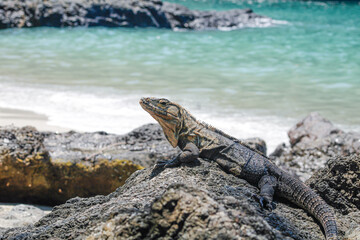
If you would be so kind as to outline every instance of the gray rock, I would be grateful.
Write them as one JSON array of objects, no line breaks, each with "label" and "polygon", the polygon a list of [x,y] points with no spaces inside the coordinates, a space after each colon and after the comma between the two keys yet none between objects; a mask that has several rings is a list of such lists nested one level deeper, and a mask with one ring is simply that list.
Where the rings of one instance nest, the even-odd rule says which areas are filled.
[{"label": "gray rock", "polygon": [[170,159],[177,154],[178,149],[173,149],[164,137],[159,125],[149,124],[134,130],[128,134],[122,135],[108,134],[104,132],[88,133],[80,133],[74,132],[62,133],[40,132],[32,127],[17,128],[13,127],[0,127],[0,183],[0,201],[7,202],[22,202],[52,205],[63,203],[70,198],[77,196],[87,197],[102,194],[108,194],[123,184],[128,177],[135,171],[154,164],[158,160]]},{"label": "gray rock", "polygon": [[306,183],[312,188],[320,194],[327,203],[335,208],[338,212],[342,213],[341,218],[343,219],[339,223],[339,225],[345,235],[343,239],[346,240],[360,240],[359,230],[360,222],[360,154],[354,154],[346,157],[342,156],[334,157],[329,159],[324,168],[319,169]]},{"label": "gray rock", "polygon": [[181,5],[155,0],[90,0],[65,0],[57,1],[35,0],[2,0],[0,3],[0,28],[23,27],[37,27],[41,26],[58,27],[93,26],[120,27],[150,27],[180,29],[202,30],[209,29],[233,29],[247,27],[261,27],[270,26],[274,24],[272,19],[255,14],[249,9],[237,9],[226,11],[201,11],[191,10]]},{"label": "gray rock", "polygon": [[299,177],[304,181],[308,179],[315,171],[323,167],[329,158],[339,156],[348,156],[355,153],[360,153],[360,133],[350,132],[345,132],[337,128],[328,120],[322,117],[317,113],[311,113],[311,114],[295,125],[288,133],[290,141],[290,145],[280,144],[272,154],[270,154],[270,158],[274,160],[277,165]]},{"label": "gray rock", "polygon": [[73,131],[64,133],[44,132],[39,132],[33,127],[18,128],[9,126],[7,127],[0,127],[0,155],[11,154],[20,159],[24,159],[29,155],[40,152],[48,152],[50,158],[59,162],[81,163],[87,165],[93,165],[104,159],[110,160],[119,159],[125,159],[130,160],[137,164],[147,167],[152,165],[158,160],[168,159],[176,155],[180,149],[174,149],[168,142],[164,136],[160,126],[156,124],[147,124],[135,129],[127,134],[123,135],[109,134],[105,132],[81,133]]},{"label": "gray rock", "polygon": [[135,129],[129,133],[124,135],[109,134],[105,132],[81,133],[73,131],[66,133],[61,133],[47,132],[43,133],[44,139],[43,146],[49,153],[52,159],[57,159],[57,161],[61,161],[77,163],[81,162],[85,164],[95,164],[104,159],[110,160],[119,159],[126,159],[142,166],[147,167],[154,165],[157,160],[167,160],[179,153],[179,149],[174,149],[168,142],[165,137],[161,128],[158,124],[147,124]]},{"label": "gray rock", "polygon": [[297,146],[302,148],[306,148],[313,147],[316,143],[321,145],[322,139],[332,134],[336,134],[343,133],[340,129],[336,128],[330,121],[324,118],[317,112],[312,112],[305,118],[289,130],[288,134],[290,141],[291,147]]},{"label": "gray rock", "polygon": [[360,227],[354,227],[354,228],[348,231],[344,237],[344,240],[360,240]]},{"label": "gray rock", "polygon": [[250,139],[245,139],[242,141],[252,148],[257,150],[262,153],[262,154],[267,155],[267,148],[266,143],[263,139],[259,138],[248,138]]},{"label": "gray rock", "polygon": [[[90,198],[76,198],[68,200],[65,204],[55,207],[52,212],[44,217],[32,226],[7,230],[1,239],[90,239],[215,239],[320,239],[324,239],[323,233],[317,221],[303,210],[282,199],[276,199],[277,207],[272,213],[261,208],[253,196],[259,194],[259,190],[243,180],[226,173],[215,163],[200,159],[197,163],[185,164],[176,168],[169,168],[159,172],[153,172],[152,168],[137,171],[130,177],[124,185],[108,196],[98,196]],[[343,215],[340,209],[335,209],[341,237],[350,230],[353,234],[353,227],[360,222],[360,213],[356,211]],[[319,191],[322,196],[327,193]]]},{"label": "gray rock", "polygon": [[360,211],[360,155],[353,155],[349,157],[339,156],[331,159],[326,163],[325,167],[315,172],[315,173],[307,182],[308,185],[324,196],[324,200],[328,202],[332,206],[340,210],[343,214],[347,214],[351,212]]},{"label": "gray rock", "polygon": [[[0,201],[9,202],[22,202],[52,205],[63,203],[70,198],[77,196],[86,197],[102,194],[108,194],[123,184],[128,177],[135,171],[146,167],[153,166],[157,160],[169,160],[178,154],[180,150],[171,146],[166,139],[161,128],[158,124],[147,124],[124,135],[109,134],[105,132],[86,133],[70,132],[65,133],[41,132],[32,127],[17,128],[13,127],[0,127],[0,182],[5,183],[0,186]],[[260,139],[243,140],[261,151],[266,151],[266,143]]]}]

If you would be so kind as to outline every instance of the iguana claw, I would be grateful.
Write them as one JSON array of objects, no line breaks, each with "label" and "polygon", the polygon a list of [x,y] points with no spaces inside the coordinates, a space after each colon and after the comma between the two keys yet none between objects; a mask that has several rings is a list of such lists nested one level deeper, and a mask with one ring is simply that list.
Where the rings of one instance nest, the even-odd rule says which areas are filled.
[{"label": "iguana claw", "polygon": [[265,197],[254,195],[255,199],[259,202],[261,208],[264,209],[271,211],[275,209],[276,208],[276,204],[273,202],[270,203]]},{"label": "iguana claw", "polygon": [[272,210],[270,205],[267,200],[263,197],[260,197],[259,201],[261,208],[266,209]]},{"label": "iguana claw", "polygon": [[155,169],[162,168],[176,167],[177,166],[181,163],[179,161],[176,157],[170,160],[161,160],[157,161],[156,166],[155,164]]}]

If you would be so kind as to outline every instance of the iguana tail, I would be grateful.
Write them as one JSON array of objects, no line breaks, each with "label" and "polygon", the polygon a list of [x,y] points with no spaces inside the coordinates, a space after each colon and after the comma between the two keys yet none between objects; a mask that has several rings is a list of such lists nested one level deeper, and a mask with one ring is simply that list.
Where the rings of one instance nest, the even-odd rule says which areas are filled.
[{"label": "iguana tail", "polygon": [[333,210],[329,207],[325,201],[310,188],[298,179],[286,173],[279,179],[278,189],[280,194],[284,197],[307,210],[310,213],[320,222],[324,229],[327,240],[338,240],[337,227]]}]

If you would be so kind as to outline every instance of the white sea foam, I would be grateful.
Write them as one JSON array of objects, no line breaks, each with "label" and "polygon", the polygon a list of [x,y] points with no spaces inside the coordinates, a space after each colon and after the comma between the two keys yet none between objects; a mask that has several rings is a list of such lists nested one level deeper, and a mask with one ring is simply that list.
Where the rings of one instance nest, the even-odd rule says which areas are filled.
[{"label": "white sea foam", "polygon": [[48,89],[41,87],[31,87],[17,86],[5,84],[0,84],[1,89],[0,100],[0,106],[15,109],[27,110],[46,115],[49,119],[48,124],[83,131],[106,131],[116,133],[125,133],[142,124],[150,120],[145,112],[141,111],[137,103],[139,97],[133,96],[108,96],[104,94],[103,96],[79,91],[72,91],[61,87],[61,90],[52,89]]},{"label": "white sea foam", "polygon": [[272,116],[260,116],[250,115],[244,116],[243,114],[239,114],[228,116],[223,118],[217,117],[212,117],[208,114],[198,114],[199,118],[206,119],[206,122],[216,127],[233,136],[244,139],[245,138],[259,137],[265,140],[267,144],[268,154],[272,153],[276,146],[284,142],[288,142],[287,132],[293,123],[295,121],[288,119],[283,119]]},{"label": "white sea foam", "polygon": [[[80,131],[104,131],[121,134],[128,132],[141,125],[151,122],[155,122],[146,112],[142,110],[138,102],[142,95],[138,94],[130,94],[123,93],[115,94],[110,91],[102,91],[102,94],[96,93],[86,92],[81,89],[75,90],[64,87],[52,88],[41,86],[29,86],[0,83],[0,107],[27,110],[48,116],[48,124]],[[197,117],[213,125],[238,138],[261,137],[268,143],[269,154],[280,142],[287,142],[286,132],[293,123],[293,121],[288,119],[283,119],[271,116],[266,117],[262,116],[250,115],[243,112],[219,115],[216,108],[210,109],[201,109],[190,103],[186,103],[187,108]]]},{"label": "white sea foam", "polygon": [[[38,85],[31,85],[0,83],[0,107],[27,110],[48,116],[48,124],[51,125],[81,131],[105,131],[111,133],[124,134],[143,124],[156,121],[150,115],[143,111],[138,103],[139,99],[147,94],[119,92],[115,92],[110,89],[89,87],[85,89],[71,87],[58,86],[57,88],[48,86]],[[268,116],[260,115],[250,111],[237,111],[224,109],[219,106],[204,105],[200,107],[197,101],[189,99],[169,96],[164,96],[179,102],[192,112],[195,117],[212,125],[237,138],[243,138],[260,137],[266,141],[268,148],[268,153],[272,152],[279,143],[288,142],[287,132],[299,119],[283,118],[275,116]],[[344,130],[360,131],[360,126],[337,125]]]}]

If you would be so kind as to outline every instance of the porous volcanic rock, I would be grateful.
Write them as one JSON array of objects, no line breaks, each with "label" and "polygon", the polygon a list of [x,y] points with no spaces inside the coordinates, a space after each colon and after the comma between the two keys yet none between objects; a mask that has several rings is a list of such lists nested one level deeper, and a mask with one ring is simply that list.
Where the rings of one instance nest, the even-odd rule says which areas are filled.
[{"label": "porous volcanic rock", "polygon": [[290,141],[290,145],[280,144],[270,156],[275,162],[279,166],[286,170],[291,172],[300,177],[301,180],[305,181],[317,170],[323,167],[329,158],[339,156],[349,156],[356,153],[360,153],[360,133],[350,132],[345,132],[337,128],[328,120],[324,118],[318,113],[314,112],[306,117],[289,130],[288,134]]},{"label": "porous volcanic rock", "polygon": [[104,160],[126,159],[144,167],[152,166],[158,160],[165,160],[174,157],[179,151],[179,149],[174,149],[168,142],[165,137],[161,128],[158,124],[147,124],[137,128],[125,135],[110,134],[105,132],[81,133],[73,131],[65,133],[43,132],[44,138],[43,144],[46,150],[48,150],[52,158],[59,162],[63,161],[66,162],[70,161],[74,163],[82,163],[87,165],[94,164]]},{"label": "porous volcanic rock", "polygon": [[360,211],[360,155],[353,155],[349,157],[339,156],[335,158],[332,158],[327,162],[325,167],[317,171],[307,182],[311,187],[322,194],[327,202],[332,206],[340,210],[345,214],[356,211]]},{"label": "porous volcanic rock", "polygon": [[[359,240],[360,238],[360,192],[360,154],[354,154],[347,157],[341,156],[331,158],[325,165],[325,167],[320,169],[313,174],[310,179],[307,180],[307,184],[321,195],[327,203],[335,208],[339,212],[343,214],[343,218],[348,220],[347,226],[343,227],[345,231],[344,240]],[[345,224],[343,220],[340,224]]]},{"label": "porous volcanic rock", "polygon": [[[197,162],[182,165],[176,168],[169,168],[162,170],[150,168],[136,171],[126,182],[123,186],[107,196],[99,196],[88,198],[75,198],[68,200],[65,204],[55,207],[52,212],[44,217],[32,226],[7,230],[0,239],[78,239],[221,239],[325,239],[318,222],[303,210],[284,200],[276,198],[277,208],[271,212],[260,208],[254,196],[259,194],[259,190],[245,181],[225,172],[214,162],[198,159]],[[360,223],[360,215],[358,211],[343,215],[335,208],[339,231],[341,236],[355,225]]]},{"label": "porous volcanic rock", "polygon": [[138,128],[126,135],[108,134],[104,132],[86,133],[69,132],[65,133],[58,133],[40,132],[31,127],[18,128],[12,127],[0,127],[0,201],[7,202],[27,202],[48,205],[63,203],[71,197],[80,196],[85,197],[110,193],[123,184],[133,172],[151,164],[160,159],[168,159],[175,155],[178,150],[172,148],[163,135],[161,130],[155,123]]},{"label": "porous volcanic rock", "polygon": [[[157,160],[169,160],[178,154],[180,150],[171,146],[166,139],[161,128],[158,124],[146,124],[124,135],[109,134],[105,132],[83,133],[71,131],[66,133],[40,132],[31,127],[18,128],[12,127],[0,127],[0,201],[7,202],[22,202],[52,205],[63,203],[70,198],[78,196],[85,197],[111,193],[118,187],[125,183],[125,181],[134,171],[154,165]],[[256,138],[243,141],[266,154],[266,145],[263,140]]]},{"label": "porous volcanic rock", "polygon": [[204,11],[190,10],[183,6],[158,0],[2,0],[0,3],[0,29],[5,28],[18,27],[16,28],[45,26],[52,27],[98,26],[115,27],[151,27],[175,29],[189,29],[193,30],[216,29],[233,29],[247,27],[264,27],[273,25],[274,21],[272,19],[255,14],[251,9],[236,9],[225,11]]}]

